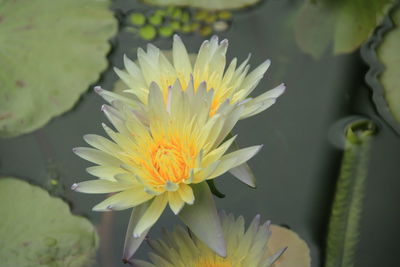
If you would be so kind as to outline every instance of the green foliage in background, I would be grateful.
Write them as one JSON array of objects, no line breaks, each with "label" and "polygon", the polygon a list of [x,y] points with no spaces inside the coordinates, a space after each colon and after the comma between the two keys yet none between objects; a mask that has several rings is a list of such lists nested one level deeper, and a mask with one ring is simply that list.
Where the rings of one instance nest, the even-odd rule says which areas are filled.
[{"label": "green foliage in background", "polygon": [[201,9],[195,9],[171,6],[169,7],[151,10],[147,12],[132,12],[127,18],[128,26],[126,30],[135,34],[147,41],[151,41],[157,37],[163,37],[170,38],[174,33],[181,34],[185,34],[196,33],[205,37],[217,32],[221,32],[228,29],[232,18],[232,13],[228,11],[212,11]]},{"label": "green foliage in background", "polygon": [[380,81],[384,89],[384,97],[391,113],[397,122],[400,123],[400,8],[397,8],[396,12],[393,15],[392,19],[394,26],[392,30],[387,33],[377,50],[377,55],[380,61],[383,65],[384,69],[379,78]]},{"label": "green foliage in background", "polygon": [[294,24],[294,28],[296,40],[301,49],[315,58],[319,58],[324,53],[333,45],[333,54],[348,53],[354,51],[369,37],[375,28],[382,20],[388,9],[394,2],[394,0],[323,0],[314,1],[305,0],[303,5],[300,9]]},{"label": "green foliage in background", "polygon": [[350,267],[354,266],[354,259],[358,242],[360,223],[362,212],[365,185],[368,171],[369,153],[371,141],[375,131],[375,126],[370,120],[362,120],[350,124],[345,135],[345,148],[339,178],[337,183],[334,201],[331,213],[328,232],[325,267]]},{"label": "green foliage in background", "polygon": [[251,6],[259,2],[261,0],[141,0],[148,4],[154,5],[169,6],[186,6],[205,9],[211,10],[234,9],[238,9],[246,7]]},{"label": "green foliage in background", "polygon": [[4,267],[57,266],[84,267],[93,264],[98,244],[98,236],[92,224],[85,218],[72,215],[67,204],[60,199],[52,197],[44,190],[19,179],[11,178],[0,178],[0,265]]},{"label": "green foliage in background", "polygon": [[0,60],[1,64],[0,79],[0,137],[16,136],[21,134],[30,132],[41,127],[48,122],[51,118],[71,109],[82,93],[88,89],[89,85],[95,82],[107,65],[106,55],[110,48],[108,39],[116,33],[117,23],[112,13],[108,8],[110,2],[106,0],[17,0],[0,0]]}]

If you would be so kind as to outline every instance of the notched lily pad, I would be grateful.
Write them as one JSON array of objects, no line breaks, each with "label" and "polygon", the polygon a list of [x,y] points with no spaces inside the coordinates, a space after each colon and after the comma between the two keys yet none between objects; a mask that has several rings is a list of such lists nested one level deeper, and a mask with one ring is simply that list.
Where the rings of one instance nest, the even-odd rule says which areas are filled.
[{"label": "notched lily pad", "polygon": [[366,81],[373,91],[373,100],[380,115],[385,119],[398,134],[400,134],[400,78],[399,74],[400,62],[400,5],[398,4],[387,17],[379,28],[366,44],[361,49],[363,59],[371,66],[366,76]]},{"label": "notched lily pad", "polygon": [[294,26],[296,40],[301,49],[315,58],[318,58],[328,50],[332,44],[334,54],[347,53],[354,51],[369,37],[375,28],[382,20],[388,9],[394,2],[394,0],[353,0],[349,1],[345,0],[323,0],[315,1],[305,0],[303,5],[299,10]]},{"label": "notched lily pad", "polygon": [[0,81],[0,137],[10,137],[30,132],[41,127],[52,118],[70,109],[88,87],[98,79],[100,72],[106,68],[107,64],[106,55],[111,47],[107,40],[116,33],[117,23],[112,13],[108,8],[109,0],[22,0],[16,1],[0,0],[0,60],[1,64]]},{"label": "notched lily pad", "polygon": [[211,10],[237,9],[248,7],[253,5],[259,2],[261,0],[141,0],[145,3],[153,5],[168,6],[185,6],[197,8],[201,8]]},{"label": "notched lily pad", "polygon": [[91,266],[98,246],[98,236],[92,224],[85,218],[72,215],[67,204],[60,199],[52,197],[44,190],[19,179],[11,178],[0,178],[0,252],[1,266],[11,267],[46,266],[67,266],[82,267]]}]

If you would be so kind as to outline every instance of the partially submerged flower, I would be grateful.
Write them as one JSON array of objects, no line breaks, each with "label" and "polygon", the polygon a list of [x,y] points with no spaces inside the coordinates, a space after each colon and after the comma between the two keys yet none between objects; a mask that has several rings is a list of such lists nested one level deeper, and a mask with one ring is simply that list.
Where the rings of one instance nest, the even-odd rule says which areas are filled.
[{"label": "partially submerged flower", "polygon": [[95,206],[94,210],[99,211],[120,210],[136,207],[133,211],[127,235],[124,258],[129,259],[142,241],[147,232],[159,218],[167,204],[175,214],[179,214],[181,218],[197,236],[223,257],[226,253],[225,246],[215,206],[209,189],[205,181],[215,178],[250,159],[260,150],[261,146],[254,146],[226,153],[236,136],[226,139],[246,107],[237,103],[231,104],[227,101],[219,106],[211,118],[209,112],[214,102],[215,90],[207,90],[207,84],[203,82],[194,87],[194,81],[190,79],[183,89],[178,79],[168,90],[167,97],[163,96],[162,90],[156,82],[150,84],[148,100],[146,105],[134,98],[129,98],[97,88],[96,91],[106,99],[112,106],[105,105],[101,108],[118,132],[116,132],[104,124],[103,126],[112,141],[97,135],[85,135],[84,140],[95,148],[75,148],[74,152],[81,157],[98,165],[87,169],[89,173],[101,179],[82,182],[71,186],[75,191],[86,193],[111,193],[118,192]]},{"label": "partially submerged flower", "polygon": [[285,90],[285,85],[281,84],[275,88],[264,93],[253,99],[249,97],[260,81],[270,65],[270,59],[266,61],[249,73],[250,66],[247,64],[250,58],[249,56],[244,62],[237,66],[237,60],[235,57],[227,67],[226,64],[226,54],[228,46],[228,42],[226,39],[220,42],[216,36],[212,37],[210,41],[204,41],[198,53],[195,63],[192,65],[186,49],[178,35],[174,36],[172,55],[172,64],[167,58],[159,49],[149,43],[146,53],[142,48],[138,48],[138,65],[126,57],[124,59],[126,72],[115,68],[117,74],[129,88],[126,92],[132,93],[138,97],[142,103],[147,104],[149,89],[152,82],[156,82],[161,89],[165,100],[168,94],[168,88],[178,79],[184,90],[188,87],[189,83],[193,79],[195,91],[201,83],[206,82],[206,91],[214,89],[214,95],[211,106],[210,115],[214,115],[220,106],[228,100],[230,104],[240,103],[244,107],[240,115],[241,119],[256,115],[274,104],[276,100]]},{"label": "partially submerged flower", "polygon": [[[193,236],[186,230],[179,226],[175,228],[172,232],[164,231],[162,239],[156,240],[149,240],[149,244],[153,251],[149,255],[151,263],[138,260],[134,260],[133,263],[140,267],[222,267],[270,267],[279,257],[285,251],[286,247],[282,247],[271,251],[269,244],[271,233],[273,238],[275,233],[270,231],[270,222],[261,223],[259,214],[254,218],[247,230],[245,228],[245,222],[243,217],[239,216],[236,220],[232,214],[220,213],[223,231],[227,247],[227,257],[223,258],[212,251],[202,242],[197,238]],[[294,264],[290,266],[303,267],[307,266]]]}]

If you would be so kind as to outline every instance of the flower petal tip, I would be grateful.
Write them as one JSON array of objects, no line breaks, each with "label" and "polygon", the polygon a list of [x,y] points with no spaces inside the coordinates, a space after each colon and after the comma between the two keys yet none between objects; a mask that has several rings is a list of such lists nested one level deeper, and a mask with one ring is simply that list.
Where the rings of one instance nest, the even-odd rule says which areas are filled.
[{"label": "flower petal tip", "polygon": [[79,184],[75,183],[71,185],[71,190],[75,191],[78,187],[78,185]]},{"label": "flower petal tip", "polygon": [[99,94],[103,91],[104,91],[104,88],[103,90],[101,86],[95,86],[94,89],[95,92]]}]

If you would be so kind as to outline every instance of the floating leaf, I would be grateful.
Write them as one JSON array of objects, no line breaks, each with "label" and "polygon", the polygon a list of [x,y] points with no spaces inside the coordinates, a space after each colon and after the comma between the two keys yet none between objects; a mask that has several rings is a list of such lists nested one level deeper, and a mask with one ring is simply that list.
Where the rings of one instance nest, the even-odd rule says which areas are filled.
[{"label": "floating leaf", "polygon": [[140,37],[144,39],[149,41],[155,38],[157,34],[156,28],[152,25],[145,25],[139,29],[139,33]]},{"label": "floating leaf", "polygon": [[0,252],[1,266],[17,267],[40,266],[69,266],[80,267],[89,266],[93,263],[98,243],[98,236],[92,224],[85,218],[72,215],[67,204],[60,199],[52,197],[44,190],[21,180],[13,178],[0,178]]},{"label": "floating leaf", "polygon": [[394,10],[392,16],[387,16],[383,24],[370,40],[362,48],[362,55],[364,59],[371,67],[366,76],[366,80],[368,84],[373,90],[373,99],[379,113],[392,127],[400,135],[400,78],[399,74],[400,64],[400,6],[397,6],[396,10]]},{"label": "floating leaf", "polygon": [[141,0],[148,4],[154,5],[167,6],[187,6],[196,8],[200,8],[210,10],[238,9],[246,7],[251,6],[259,2],[261,0]]},{"label": "floating leaf", "polygon": [[288,247],[285,251],[276,261],[273,266],[276,267],[311,267],[311,262],[310,251],[306,242],[299,237],[298,234],[293,231],[283,227],[276,225],[271,225],[270,230],[272,233],[268,245],[268,249],[271,254],[277,251],[283,247]]},{"label": "floating leaf", "polygon": [[146,18],[144,14],[140,13],[132,13],[129,17],[130,22],[134,25],[141,26],[145,24],[146,20]]},{"label": "floating leaf", "polygon": [[154,14],[153,15],[149,17],[149,23],[151,23],[151,24],[156,26],[161,25],[163,18],[164,17]]},{"label": "floating leaf", "polygon": [[106,55],[109,50],[110,46],[107,40],[116,33],[117,25],[112,13],[108,9],[109,1],[89,0],[22,0],[16,1],[0,0],[0,60],[2,64],[0,78],[0,137],[13,136],[30,132],[46,124],[51,118],[71,109],[82,93],[88,89],[89,85],[97,80],[101,71],[105,69],[107,65]]},{"label": "floating leaf", "polygon": [[163,37],[168,37],[172,36],[173,32],[174,34],[174,29],[173,31],[172,27],[168,26],[163,26],[159,28],[159,35]]},{"label": "floating leaf", "polygon": [[393,4],[394,0],[354,0],[350,1],[344,0],[337,1],[327,0],[321,0],[314,3],[310,1],[305,1],[299,12],[294,25],[296,40],[302,50],[318,59],[323,53],[327,51],[330,45],[333,44],[333,50],[334,54],[345,53],[351,52],[357,49],[370,35],[383,18],[388,8]]},{"label": "floating leaf", "polygon": [[202,26],[199,31],[200,35],[204,37],[211,35],[213,32],[213,28],[211,26],[207,25],[203,26]]}]

